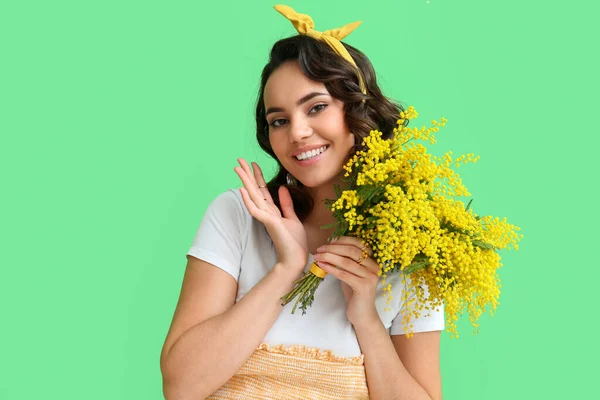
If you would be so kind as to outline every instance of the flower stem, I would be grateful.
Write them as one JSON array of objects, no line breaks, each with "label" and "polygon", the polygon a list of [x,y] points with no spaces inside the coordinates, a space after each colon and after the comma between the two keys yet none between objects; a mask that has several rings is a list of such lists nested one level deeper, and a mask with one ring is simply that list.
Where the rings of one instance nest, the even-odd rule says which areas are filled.
[{"label": "flower stem", "polygon": [[309,271],[300,279],[294,282],[295,286],[290,292],[281,298],[282,302],[284,306],[297,297],[297,299],[292,310],[292,314],[294,314],[299,303],[304,315],[306,313],[306,309],[311,306],[314,300],[314,294],[323,279],[315,275]]}]

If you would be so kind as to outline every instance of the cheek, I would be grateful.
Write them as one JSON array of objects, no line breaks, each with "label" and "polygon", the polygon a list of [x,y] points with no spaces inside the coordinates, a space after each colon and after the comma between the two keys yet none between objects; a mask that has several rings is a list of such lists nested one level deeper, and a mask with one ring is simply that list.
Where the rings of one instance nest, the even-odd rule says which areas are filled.
[{"label": "cheek", "polygon": [[269,134],[269,142],[271,147],[275,153],[278,153],[280,146],[280,144],[276,136],[270,133]]},{"label": "cheek", "polygon": [[278,140],[270,136],[269,139],[271,147],[276,157],[283,163],[284,163],[288,160],[285,160],[286,149],[285,144]]},{"label": "cheek", "polygon": [[355,143],[356,140],[354,135],[347,130],[343,133],[344,140],[340,140],[340,141],[345,152],[346,152],[346,156],[349,156],[351,152],[354,147]]},{"label": "cheek", "polygon": [[332,124],[332,129],[331,133],[335,131],[338,143],[340,143],[341,147],[348,149],[354,146],[355,140],[355,136],[351,133],[349,129],[345,123],[346,122],[342,120],[333,125]]},{"label": "cheek", "polygon": [[354,143],[354,136],[350,132],[345,120],[343,110],[336,110],[338,111],[325,121],[327,133],[329,131],[331,135],[336,137],[337,141],[346,145],[352,146]]}]

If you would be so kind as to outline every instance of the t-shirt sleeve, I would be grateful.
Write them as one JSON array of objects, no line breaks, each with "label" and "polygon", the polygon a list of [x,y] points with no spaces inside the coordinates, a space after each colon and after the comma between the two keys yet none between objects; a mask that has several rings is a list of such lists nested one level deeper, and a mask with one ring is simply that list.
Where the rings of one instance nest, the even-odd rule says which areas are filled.
[{"label": "t-shirt sleeve", "polygon": [[239,277],[243,250],[243,244],[242,239],[247,226],[246,215],[243,201],[232,189],[217,196],[208,206],[203,216],[190,248],[187,254],[210,263],[232,275],[237,281]]},{"label": "t-shirt sleeve", "polygon": [[[443,330],[445,327],[445,321],[444,306],[442,305],[438,307],[431,307],[429,302],[425,302],[425,307],[421,310],[418,318],[415,318],[412,314],[409,324],[413,324],[412,331],[414,333]],[[392,322],[389,331],[391,335],[407,334],[412,329],[405,330],[405,324],[402,311],[400,310]],[[421,285],[424,291],[424,296],[426,299],[429,295],[429,293],[427,285],[423,282]],[[409,302],[413,301],[416,297],[416,293],[413,289],[409,295]],[[429,305],[430,310],[425,309]]]}]

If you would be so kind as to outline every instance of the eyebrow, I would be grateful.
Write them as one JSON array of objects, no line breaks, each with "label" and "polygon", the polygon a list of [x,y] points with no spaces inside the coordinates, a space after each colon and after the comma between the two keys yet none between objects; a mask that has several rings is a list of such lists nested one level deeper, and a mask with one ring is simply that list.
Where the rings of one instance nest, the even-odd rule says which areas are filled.
[{"label": "eyebrow", "polygon": [[[328,95],[328,93],[314,92],[312,92],[304,96],[296,102],[296,105],[299,106],[317,96],[322,95]],[[265,116],[266,116],[271,113],[284,111],[284,109],[280,107],[270,107],[270,108],[266,110]]]}]

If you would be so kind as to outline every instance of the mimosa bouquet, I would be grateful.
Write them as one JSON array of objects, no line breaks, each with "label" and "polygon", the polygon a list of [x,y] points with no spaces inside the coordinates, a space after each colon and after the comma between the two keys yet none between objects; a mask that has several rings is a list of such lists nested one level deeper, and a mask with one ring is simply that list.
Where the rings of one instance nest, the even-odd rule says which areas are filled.
[{"label": "mimosa bouquet", "polygon": [[[425,147],[415,141],[422,140],[435,144],[434,133],[448,121],[443,118],[438,122],[434,120],[429,128],[407,127],[408,121],[419,116],[412,106],[401,113],[392,138],[384,140],[381,132],[374,130],[363,140],[363,150],[357,152],[345,166],[344,181],[348,182],[348,189],[342,191],[339,186],[335,185],[337,199],[324,201],[338,222],[321,228],[337,227],[332,237],[351,236],[361,238],[374,252],[373,257],[382,268],[379,273],[388,305],[391,298],[391,284],[386,284],[387,274],[400,273],[405,286],[402,313],[408,336],[412,335],[411,318],[418,318],[422,312],[444,306],[447,329],[454,337],[458,337],[456,322],[467,308],[475,334],[479,329],[478,319],[482,313],[488,311],[493,315],[499,302],[500,286],[497,270],[501,265],[498,250],[512,246],[518,251],[518,241],[524,236],[516,232],[521,229],[497,217],[476,215],[471,208],[472,199],[466,205],[455,196],[471,196],[453,168],[469,162],[476,162],[479,158],[470,153],[453,159],[451,150],[440,158],[427,153]],[[304,314],[314,299],[314,294],[326,273],[314,262],[309,271],[296,281],[293,290],[280,299],[286,304],[297,298],[292,314],[299,304]],[[413,301],[408,300],[411,292],[416,294]],[[423,284],[427,286],[429,294],[425,295]]]}]

